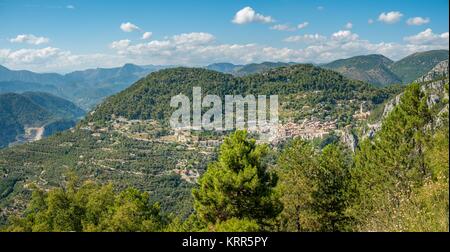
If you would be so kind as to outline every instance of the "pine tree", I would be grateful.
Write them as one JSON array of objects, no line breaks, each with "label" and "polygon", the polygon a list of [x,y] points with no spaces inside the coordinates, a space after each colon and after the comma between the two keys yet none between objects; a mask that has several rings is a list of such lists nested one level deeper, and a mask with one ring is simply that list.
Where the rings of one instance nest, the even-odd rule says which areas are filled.
[{"label": "pine tree", "polygon": [[314,231],[318,229],[317,217],[312,208],[313,200],[312,194],[316,190],[317,184],[315,180],[315,173],[319,168],[319,164],[316,151],[310,143],[299,139],[293,141],[282,153],[277,163],[277,173],[280,177],[278,188],[280,192],[282,202],[284,207],[280,217],[280,229],[283,231],[293,231],[297,232],[304,231]]},{"label": "pine tree", "polygon": [[238,220],[248,220],[247,226],[254,228],[252,223],[256,223],[262,228],[266,225],[278,215],[282,209],[281,205],[274,190],[277,182],[277,178],[275,174],[268,172],[266,165],[261,161],[267,152],[267,146],[263,145],[256,145],[255,139],[247,139],[247,133],[244,131],[237,131],[229,137],[225,139],[221,147],[218,161],[210,164],[208,168],[199,181],[199,188],[193,190],[194,202],[195,209],[201,221],[209,225],[219,225],[230,220],[234,223]]},{"label": "pine tree", "polygon": [[351,230],[352,218],[347,211],[353,196],[353,189],[351,185],[351,178],[350,169],[352,165],[352,161],[350,156],[343,147],[337,144],[332,144],[327,146],[323,149],[319,159],[319,168],[316,173],[317,188],[313,193],[313,207],[318,217],[321,231],[347,231]]}]

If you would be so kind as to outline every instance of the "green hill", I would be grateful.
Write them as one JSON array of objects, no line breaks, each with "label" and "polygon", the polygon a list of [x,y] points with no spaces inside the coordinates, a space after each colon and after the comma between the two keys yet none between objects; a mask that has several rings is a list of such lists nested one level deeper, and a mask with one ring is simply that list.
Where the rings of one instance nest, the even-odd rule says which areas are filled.
[{"label": "green hill", "polygon": [[[358,101],[369,101],[368,108],[373,103],[377,103],[386,98],[389,91],[372,87],[368,84],[358,81],[350,80],[335,72],[310,65],[299,64],[287,67],[282,67],[270,70],[260,74],[238,77],[200,68],[176,68],[163,70],[152,74],[140,80],[126,90],[110,97],[95,109],[95,113],[87,118],[87,121],[110,120],[112,115],[120,116],[130,119],[153,119],[163,121],[169,117],[175,109],[168,107],[171,97],[181,93],[191,96],[193,86],[201,87],[203,95],[214,94],[223,97],[228,94],[277,94],[284,98],[285,106],[294,106],[286,109],[300,117],[305,116],[300,106],[316,107],[315,116],[323,119],[327,116],[334,118],[345,115],[337,113],[341,109],[337,106],[331,106],[342,100],[354,100],[354,104],[348,104],[347,112],[360,108]],[[287,103],[289,97],[293,97],[299,94],[303,95],[303,99]],[[322,105],[328,105],[325,109]]]},{"label": "green hill", "polygon": [[415,80],[423,75],[427,73],[435,66],[439,63],[449,58],[449,50],[433,50],[431,51],[421,52],[415,53],[404,58],[390,65],[390,70],[394,73],[405,83],[409,83]]},{"label": "green hill", "polygon": [[63,99],[46,93],[26,92],[27,93],[20,94],[10,93],[0,94],[0,148],[4,147],[13,142],[15,142],[18,136],[25,133],[25,128],[35,128],[44,127],[48,124],[52,123],[54,128],[62,128],[57,126],[59,120],[68,120],[71,122],[69,127],[63,127],[64,129],[73,126],[76,120],[84,115],[85,112],[72,103]]},{"label": "green hill", "polygon": [[340,59],[324,65],[322,67],[336,71],[351,79],[361,80],[373,84],[382,86],[397,83],[402,83],[401,79],[389,70],[389,66],[394,62],[387,58],[382,55],[373,54],[373,55],[358,56],[346,59]]}]

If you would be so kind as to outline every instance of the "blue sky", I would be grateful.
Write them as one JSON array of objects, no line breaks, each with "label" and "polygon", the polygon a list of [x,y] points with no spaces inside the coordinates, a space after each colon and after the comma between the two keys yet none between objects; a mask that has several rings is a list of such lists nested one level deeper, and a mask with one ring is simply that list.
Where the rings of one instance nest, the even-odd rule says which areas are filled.
[{"label": "blue sky", "polygon": [[219,62],[245,63],[268,61],[324,62],[361,54],[381,53],[395,60],[417,51],[444,48],[448,48],[449,12],[448,0],[419,1],[413,0],[310,0],[248,1],[226,0],[205,0],[99,1],[44,1],[0,0],[0,64],[15,69],[26,69],[43,72],[64,72],[93,67],[113,67],[129,62],[139,64],[175,64],[195,66]]}]

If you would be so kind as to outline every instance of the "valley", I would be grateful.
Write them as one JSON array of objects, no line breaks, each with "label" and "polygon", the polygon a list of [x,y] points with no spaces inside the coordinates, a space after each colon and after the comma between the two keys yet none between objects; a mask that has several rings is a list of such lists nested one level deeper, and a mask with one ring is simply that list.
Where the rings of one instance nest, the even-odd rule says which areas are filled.
[{"label": "valley", "polygon": [[32,128],[34,127],[29,128],[25,127],[25,133],[22,135],[16,136],[16,141],[11,143],[9,143],[8,147],[15,146],[13,145],[23,144],[29,142],[37,141],[42,139],[44,134],[44,127]]}]

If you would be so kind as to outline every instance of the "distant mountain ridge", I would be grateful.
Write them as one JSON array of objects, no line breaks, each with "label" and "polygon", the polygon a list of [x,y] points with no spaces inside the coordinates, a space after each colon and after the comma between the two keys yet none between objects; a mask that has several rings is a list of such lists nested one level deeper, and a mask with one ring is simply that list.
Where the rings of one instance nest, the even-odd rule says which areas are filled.
[{"label": "distant mountain ridge", "polygon": [[206,69],[211,70],[218,71],[224,73],[228,73],[237,76],[244,76],[246,75],[260,73],[274,68],[287,66],[297,64],[292,62],[287,63],[281,62],[263,62],[261,63],[253,63],[245,65],[235,65],[231,63],[219,63],[211,64],[205,67]]},{"label": "distant mountain ridge", "polygon": [[85,109],[90,109],[106,97],[123,90],[134,82],[150,73],[171,66],[157,66],[151,65],[143,66],[139,66],[131,64],[125,64],[124,66],[113,68],[103,68],[89,69],[81,71],[76,71],[62,75],[54,73],[35,73],[30,71],[20,70],[11,70],[0,65],[0,93],[11,92],[19,93],[29,91],[47,92],[67,99],[75,103],[79,106]]},{"label": "distant mountain ridge", "polygon": [[349,78],[366,81],[366,82],[382,86],[395,83],[401,83],[402,81],[399,77],[394,74],[389,68],[394,62],[388,58],[382,55],[376,54],[371,54],[373,55],[358,56],[346,59],[341,59],[321,66],[338,72]]},{"label": "distant mountain ridge", "polygon": [[[41,129],[40,137],[58,132],[74,126],[78,119],[84,116],[85,112],[74,104],[66,100],[47,93],[33,92],[26,92],[22,94],[10,93],[0,94],[0,148],[5,147],[14,142],[17,142],[19,136],[26,134],[27,129],[32,128]],[[51,130],[46,132],[46,127],[51,125]],[[26,139],[21,142],[27,142]]]},{"label": "distant mountain ridge", "polygon": [[433,50],[431,51],[421,52],[415,53],[395,62],[385,56],[375,54],[369,55],[357,56],[346,59],[337,60],[327,64],[321,65],[322,67],[336,71],[349,78],[365,81],[376,85],[383,86],[393,84],[406,84],[411,82],[423,75],[427,73],[438,63],[449,58],[449,50]]},{"label": "distant mountain ridge", "polygon": [[415,53],[404,58],[394,63],[390,67],[391,71],[401,78],[404,83],[409,83],[426,74],[434,67],[439,63],[445,60],[449,59],[449,50],[433,50],[429,51]]},{"label": "distant mountain ridge", "polygon": [[[34,91],[45,92],[62,97],[73,102],[84,109],[89,110],[106,98],[123,90],[138,80],[153,72],[174,66],[162,66],[154,65],[140,66],[132,64],[126,64],[122,67],[110,68],[98,68],[72,72],[64,75],[52,73],[35,73],[23,70],[11,70],[0,65],[0,93]],[[431,51],[415,53],[395,62],[382,55],[366,55],[337,60],[330,63],[319,65],[320,67],[336,71],[348,78],[363,81],[380,86],[384,86],[399,83],[409,83],[430,71],[436,64],[448,58],[448,50],[435,50]],[[206,69],[239,76],[244,76],[263,72],[272,69],[297,64],[292,62],[287,63],[281,62],[263,62],[244,65],[237,65],[230,63],[217,63],[205,66]]]},{"label": "distant mountain ridge", "polygon": [[434,80],[441,78],[448,78],[449,76],[449,60],[444,60],[436,65],[436,66],[425,75],[422,76],[416,80],[414,81],[419,83],[426,82]]}]

